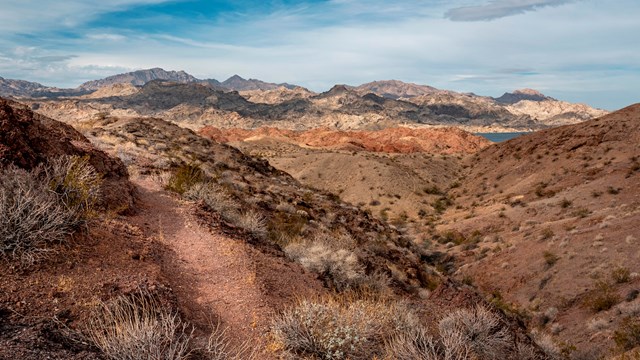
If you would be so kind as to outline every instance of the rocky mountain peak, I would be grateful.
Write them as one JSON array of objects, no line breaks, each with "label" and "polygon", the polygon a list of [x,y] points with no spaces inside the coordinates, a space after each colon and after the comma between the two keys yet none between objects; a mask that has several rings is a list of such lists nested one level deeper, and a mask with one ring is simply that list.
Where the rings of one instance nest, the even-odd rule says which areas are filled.
[{"label": "rocky mountain peak", "polygon": [[497,98],[493,99],[499,103],[506,104],[514,104],[520,101],[526,100],[538,102],[550,100],[556,100],[547,96],[536,90],[526,88],[522,89],[516,90],[511,93],[508,92]]}]

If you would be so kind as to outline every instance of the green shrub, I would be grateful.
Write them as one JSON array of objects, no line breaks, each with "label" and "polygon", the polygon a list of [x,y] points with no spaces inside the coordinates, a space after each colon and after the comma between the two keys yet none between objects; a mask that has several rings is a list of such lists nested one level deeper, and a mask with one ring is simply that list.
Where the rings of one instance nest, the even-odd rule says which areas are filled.
[{"label": "green shrub", "polygon": [[52,160],[49,165],[44,167],[49,187],[57,194],[66,207],[86,216],[90,215],[100,196],[100,188],[102,184],[102,178],[90,164],[88,156],[81,157],[75,156],[64,156]]},{"label": "green shrub", "polygon": [[546,265],[550,267],[556,264],[559,259],[559,257],[555,254],[549,251],[545,251],[543,254],[543,255]]},{"label": "green shrub", "polygon": [[640,320],[636,317],[626,317],[621,323],[618,329],[614,333],[613,338],[616,344],[621,350],[626,351],[630,350],[636,347],[640,346]]},{"label": "green shrub", "polygon": [[185,164],[176,169],[171,175],[166,186],[166,189],[182,195],[186,192],[193,186],[204,181],[205,179],[205,175],[198,165]]},{"label": "green shrub", "polygon": [[608,310],[618,303],[619,303],[620,299],[619,295],[615,291],[609,284],[603,281],[596,282],[596,288],[589,293],[585,301],[590,308],[595,312],[603,311]]},{"label": "green shrub", "polygon": [[614,269],[611,274],[612,277],[615,282],[619,284],[629,282],[630,278],[630,273],[629,269],[623,267],[619,267],[619,268]]}]

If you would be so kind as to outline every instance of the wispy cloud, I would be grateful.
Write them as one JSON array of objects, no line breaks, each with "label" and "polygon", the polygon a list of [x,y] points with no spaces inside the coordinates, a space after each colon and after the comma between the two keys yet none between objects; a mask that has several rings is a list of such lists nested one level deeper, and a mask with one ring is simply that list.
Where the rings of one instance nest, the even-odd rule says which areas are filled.
[{"label": "wispy cloud", "polygon": [[[49,85],[74,87],[84,81],[142,68],[161,67],[171,70],[184,70],[198,77],[223,79],[235,74],[275,82],[290,82],[322,92],[336,83],[357,84],[380,79],[395,79],[432,85],[441,88],[495,96],[516,88],[531,87],[549,91],[548,95],[573,101],[590,101],[597,106],[615,108],[638,100],[640,52],[640,21],[640,3],[636,0],[618,0],[604,6],[596,0],[569,1],[531,0],[402,0],[391,2],[383,0],[279,0],[275,1],[241,0],[234,2],[215,0],[164,1],[160,0],[120,0],[103,5],[96,0],[71,0],[48,6],[45,1],[40,9],[28,9],[27,1],[9,0],[0,15],[0,76],[30,80]],[[500,21],[451,21],[455,12],[460,18],[482,20],[501,17]],[[524,12],[521,16],[506,16]]]},{"label": "wispy cloud", "polygon": [[536,10],[540,8],[551,6],[558,6],[575,0],[493,0],[483,5],[473,6],[466,6],[454,8],[449,10],[445,13],[445,17],[453,21],[487,21],[523,13]]}]

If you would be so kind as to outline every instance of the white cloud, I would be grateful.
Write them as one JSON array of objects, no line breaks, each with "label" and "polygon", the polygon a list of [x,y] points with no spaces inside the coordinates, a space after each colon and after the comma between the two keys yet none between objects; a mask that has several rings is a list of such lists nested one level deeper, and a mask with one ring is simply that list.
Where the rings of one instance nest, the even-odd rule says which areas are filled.
[{"label": "white cloud", "polygon": [[557,6],[571,2],[575,0],[493,0],[483,5],[473,6],[464,6],[451,9],[446,12],[445,17],[455,21],[486,21],[524,13],[530,11],[549,6]]},{"label": "white cloud", "polygon": [[168,0],[78,0],[52,1],[24,0],[3,0],[0,13],[0,31],[11,33],[21,33],[46,30],[53,28],[72,28],[89,21],[103,13],[125,9],[132,6],[167,2]]}]

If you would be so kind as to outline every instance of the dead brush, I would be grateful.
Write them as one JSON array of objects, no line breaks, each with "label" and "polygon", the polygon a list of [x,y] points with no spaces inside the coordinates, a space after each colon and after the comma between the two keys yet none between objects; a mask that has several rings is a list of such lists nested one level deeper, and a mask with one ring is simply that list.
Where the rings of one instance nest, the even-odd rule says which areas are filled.
[{"label": "dead brush", "polygon": [[472,309],[462,309],[456,310],[444,317],[438,324],[439,331],[446,354],[445,358],[455,359],[462,358],[495,359],[507,359],[513,351],[514,341],[513,337],[498,316],[483,306],[477,306]]},{"label": "dead brush", "polygon": [[12,166],[0,171],[0,234],[0,255],[18,259],[25,264],[31,264],[54,251],[50,245],[62,242],[93,214],[94,205],[99,199],[102,179],[88,162],[88,158],[64,156],[53,160],[49,163],[41,165],[30,171],[23,170]]},{"label": "dead brush", "polygon": [[388,300],[377,300],[348,297],[333,297],[329,298],[312,300],[306,299],[300,300],[298,304],[286,310],[273,321],[271,328],[276,348],[281,348],[288,354],[297,358],[318,359],[370,359],[384,355],[384,344],[398,332],[402,332],[416,324],[414,315],[405,304]]},{"label": "dead brush", "polygon": [[121,296],[110,302],[100,304],[87,323],[83,333],[88,340],[104,354],[107,358],[115,360],[177,360],[188,359],[192,351],[193,333],[193,328],[179,318],[178,314],[163,308],[151,294],[142,291],[134,294]]}]

